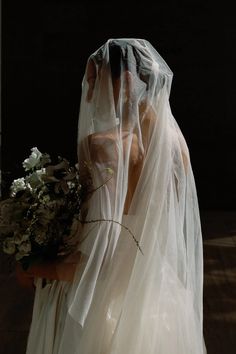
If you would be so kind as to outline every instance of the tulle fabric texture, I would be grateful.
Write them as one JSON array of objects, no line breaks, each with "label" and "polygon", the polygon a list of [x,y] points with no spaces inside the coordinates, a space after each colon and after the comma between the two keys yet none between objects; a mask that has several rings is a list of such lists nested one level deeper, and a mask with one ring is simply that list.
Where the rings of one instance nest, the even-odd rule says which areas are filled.
[{"label": "tulle fabric texture", "polygon": [[[167,64],[147,40],[128,38],[109,40],[89,57],[83,81],[78,131],[78,161],[81,172],[81,178],[88,179],[88,173],[95,188],[99,187],[92,195],[86,209],[85,220],[105,220],[84,225],[82,234],[78,235],[78,250],[83,253],[84,265],[78,265],[73,282],[66,292],[66,313],[58,354],[158,354],[201,354],[206,353],[203,335],[203,312],[202,303],[203,281],[203,256],[201,227],[196,189],[187,144],[170,109],[169,98],[173,73]],[[131,231],[139,243],[142,253],[127,229]]]}]

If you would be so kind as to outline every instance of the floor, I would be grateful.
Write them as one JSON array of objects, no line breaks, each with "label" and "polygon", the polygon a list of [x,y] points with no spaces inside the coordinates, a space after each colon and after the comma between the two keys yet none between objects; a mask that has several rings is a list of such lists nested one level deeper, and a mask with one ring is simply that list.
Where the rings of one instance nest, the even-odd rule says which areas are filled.
[{"label": "floor", "polygon": [[[204,335],[208,354],[234,354],[236,346],[236,212],[204,211],[201,215],[204,244]],[[33,302],[33,290],[22,288],[16,281],[14,272],[9,273],[10,266],[4,257],[0,257],[0,328],[0,354],[25,354],[26,343],[31,317]]]},{"label": "floor", "polygon": [[201,214],[203,236],[204,238],[204,331],[206,346],[209,354],[232,354],[236,352],[236,212],[206,212]]}]

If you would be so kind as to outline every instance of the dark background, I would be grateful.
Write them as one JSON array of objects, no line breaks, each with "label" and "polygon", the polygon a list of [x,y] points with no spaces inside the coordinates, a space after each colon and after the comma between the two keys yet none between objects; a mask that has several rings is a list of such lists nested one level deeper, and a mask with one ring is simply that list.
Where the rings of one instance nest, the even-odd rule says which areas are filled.
[{"label": "dark background", "polygon": [[[235,110],[236,92],[234,68],[236,61],[235,49],[236,29],[235,12],[226,1],[219,2],[211,0],[185,1],[155,0],[155,2],[121,1],[50,0],[44,1],[4,0],[2,6],[2,120],[3,142],[2,148],[3,192],[7,192],[7,187],[12,180],[23,175],[22,162],[30,153],[31,147],[36,146],[42,151],[76,160],[77,124],[82,80],[88,56],[110,38],[131,37],[148,39],[166,61],[174,73],[170,100],[172,111],[184,134],[189,147],[198,194],[203,228],[204,248],[204,331],[208,354],[235,354],[235,342],[236,324],[235,313],[236,285],[235,281],[236,179],[236,167]],[[1,341],[0,352],[5,354],[24,353],[31,320],[34,292],[17,284],[14,272],[10,274],[2,253],[0,259],[0,301],[2,305],[0,313],[0,333]]]},{"label": "dark background", "polygon": [[188,144],[199,198],[200,209],[236,209],[236,171],[235,156],[236,150],[235,127],[235,79],[233,74],[235,59],[235,14],[226,2],[216,3],[212,1],[167,1],[143,2],[99,1],[93,2],[84,0],[32,1],[7,0],[2,3],[3,18],[2,23],[2,127],[3,137],[2,150],[3,192],[6,192],[9,183],[14,178],[23,176],[22,161],[29,156],[31,147],[37,146],[40,151],[49,153],[53,156],[62,155],[72,161],[76,161],[76,148],[77,126],[82,80],[88,56],[110,38],[143,38],[148,40],[168,63],[174,74],[170,100],[172,112],[179,124]]}]

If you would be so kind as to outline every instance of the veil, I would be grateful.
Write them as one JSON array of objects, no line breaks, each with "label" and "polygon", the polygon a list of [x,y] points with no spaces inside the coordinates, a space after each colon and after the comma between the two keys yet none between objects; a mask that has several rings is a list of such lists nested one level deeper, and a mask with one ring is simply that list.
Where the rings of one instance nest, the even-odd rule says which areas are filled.
[{"label": "veil", "polygon": [[[203,281],[203,260],[202,237],[197,196],[188,147],[170,108],[169,99],[173,74],[167,64],[148,41],[141,39],[110,39],[88,58],[83,80],[78,129],[78,162],[82,182],[92,181],[95,191],[84,208],[83,216],[86,221],[79,236],[78,249],[82,254],[83,263],[78,264],[70,291],[67,295],[68,309],[59,353],[147,354],[197,354],[206,353],[203,335],[203,312],[202,303]],[[92,219],[101,221],[89,223]]]}]

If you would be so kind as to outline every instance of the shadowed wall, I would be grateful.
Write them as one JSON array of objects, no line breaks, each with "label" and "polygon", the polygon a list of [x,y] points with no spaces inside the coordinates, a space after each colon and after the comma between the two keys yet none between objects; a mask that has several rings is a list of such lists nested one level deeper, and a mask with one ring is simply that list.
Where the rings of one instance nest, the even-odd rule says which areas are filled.
[{"label": "shadowed wall", "polygon": [[81,83],[86,63],[87,57],[109,38],[134,37],[148,39],[166,61],[174,73],[170,100],[173,113],[183,132],[189,146],[201,209],[235,209],[236,199],[236,168],[235,159],[236,143],[234,127],[234,103],[235,89],[234,80],[231,70],[234,64],[234,54],[232,50],[235,40],[234,12],[211,1],[183,2],[157,1],[146,5],[137,2],[133,4],[128,2],[124,5],[120,2],[105,1],[95,2],[63,0],[53,1],[27,1],[7,0],[3,5],[3,61],[2,65],[3,115],[2,127],[3,133],[2,166],[5,189],[11,180],[22,175],[21,162],[29,155],[31,147],[36,146],[43,152],[48,152],[54,156],[61,155],[75,162],[76,158],[76,146],[77,126],[81,89]]}]

